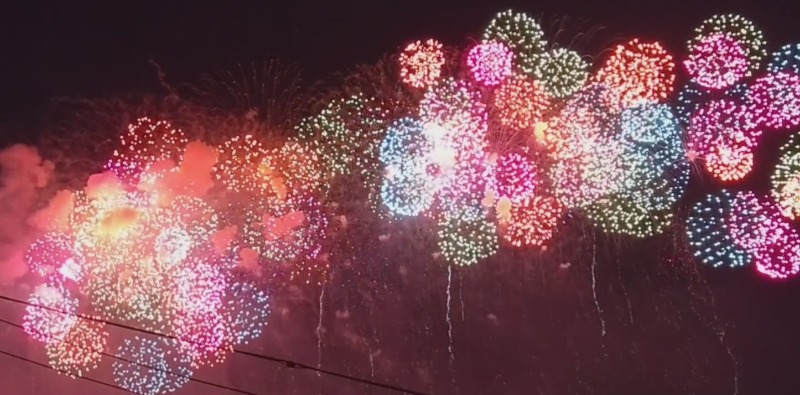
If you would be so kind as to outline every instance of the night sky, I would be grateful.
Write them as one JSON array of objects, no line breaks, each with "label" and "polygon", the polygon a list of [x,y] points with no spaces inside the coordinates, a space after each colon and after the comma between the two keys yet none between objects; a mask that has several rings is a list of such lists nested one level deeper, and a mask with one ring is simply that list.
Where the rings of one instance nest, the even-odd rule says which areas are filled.
[{"label": "night sky", "polygon": [[[404,224],[406,229],[390,229],[393,243],[363,243],[326,288],[323,358],[325,368],[436,394],[733,394],[800,394],[800,280],[774,281],[755,275],[753,270],[711,270],[687,259],[680,227],[652,240],[615,240],[576,225],[556,235],[557,243],[545,253],[529,255],[506,251],[476,267],[453,273],[453,297],[464,300],[452,304],[454,360],[450,361],[445,305],[448,272],[413,235],[422,224]],[[635,37],[661,41],[680,58],[693,28],[715,13],[737,12],[751,19],[765,32],[770,52],[783,44],[800,41],[800,29],[789,1],[596,1],[549,0],[543,1],[429,1],[295,3],[174,1],[167,4],[106,2],[46,5],[37,2],[7,6],[0,14],[0,143],[31,142],[55,97],[105,97],[123,93],[162,94],[150,57],[159,64],[172,84],[191,82],[204,73],[273,58],[298,65],[306,85],[359,64],[370,63],[416,39],[434,37],[450,45],[463,46],[474,40],[495,13],[511,7],[547,18],[571,17],[604,27],[602,38],[608,42]],[[198,376],[265,394],[382,394],[387,392],[236,355],[223,365],[202,370]],[[247,349],[315,365],[317,361],[318,289],[285,290],[276,302],[266,333]],[[123,393],[63,377],[53,372],[0,356],[0,394],[25,395]],[[17,329],[0,324],[0,348],[46,362],[42,350]],[[781,140],[767,144],[747,185],[762,189]],[[599,315],[593,300],[590,266],[594,256],[599,266],[598,296],[603,310]],[[0,304],[1,318],[21,323],[22,309]],[[689,201],[719,187],[710,180],[693,189]],[[177,394],[215,394],[221,392],[192,384]],[[4,285],[0,290],[21,297],[24,287]],[[98,378],[111,379],[102,368]]]}]

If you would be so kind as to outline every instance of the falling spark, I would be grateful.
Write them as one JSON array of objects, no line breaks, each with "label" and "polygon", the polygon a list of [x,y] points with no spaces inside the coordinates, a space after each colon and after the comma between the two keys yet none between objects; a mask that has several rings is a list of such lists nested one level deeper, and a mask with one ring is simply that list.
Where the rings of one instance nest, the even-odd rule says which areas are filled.
[{"label": "falling spark", "polygon": [[629,297],[623,280],[622,281],[619,259],[619,255],[617,255],[617,265],[618,279],[619,279],[622,290],[627,302],[630,321],[631,325],[632,323],[633,325],[634,321],[631,302]]},{"label": "falling spark", "polygon": [[[323,287],[320,294],[319,301],[319,316],[318,325],[316,329],[316,332],[318,340],[318,359],[317,368],[321,370],[322,364],[322,334],[323,326],[322,328],[323,310],[323,304],[325,292],[325,288]],[[321,373],[317,372],[317,376],[319,377]]]},{"label": "falling spark", "polygon": [[452,266],[448,265],[448,274],[447,297],[446,319],[448,326],[448,333],[449,341],[448,350],[449,352],[451,369],[454,361],[453,342],[453,337],[452,330],[453,328],[450,316],[451,293],[452,273]]},{"label": "falling spark", "polygon": [[461,308],[461,317],[462,323],[465,319],[465,312],[463,296],[463,279],[460,273],[459,274],[459,296]]},{"label": "falling spark", "polygon": [[596,244],[593,239],[593,257],[591,269],[592,277],[592,288],[595,305],[600,319],[601,325],[601,333],[604,338],[605,334],[606,336],[605,321],[603,317],[603,312],[598,301],[596,289],[596,268],[597,264],[596,255]]}]

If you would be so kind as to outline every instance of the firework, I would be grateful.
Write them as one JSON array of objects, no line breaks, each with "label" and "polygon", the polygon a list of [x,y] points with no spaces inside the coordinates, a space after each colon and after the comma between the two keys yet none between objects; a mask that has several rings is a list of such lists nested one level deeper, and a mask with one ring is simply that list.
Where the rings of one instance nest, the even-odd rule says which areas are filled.
[{"label": "firework", "polygon": [[562,48],[557,48],[545,54],[534,71],[534,75],[543,85],[550,96],[558,98],[564,98],[576,92],[583,87],[588,78],[588,73],[589,65],[577,52]]},{"label": "firework", "polygon": [[709,195],[703,200],[693,204],[687,223],[687,233],[689,241],[689,246],[694,256],[699,259],[705,264],[714,267],[726,266],[731,267],[740,267],[750,263],[750,255],[735,243],[729,232],[727,222],[730,217],[734,195],[724,190],[716,194]]},{"label": "firework", "polygon": [[252,283],[244,281],[236,281],[228,288],[222,309],[229,335],[232,339],[234,344],[245,344],[259,337],[266,324],[269,313],[269,298],[267,294],[259,289]]},{"label": "firework", "polygon": [[783,46],[777,51],[772,54],[770,63],[766,69],[771,73],[778,73],[782,71],[789,71],[800,75],[800,44],[788,44]]},{"label": "firework", "polygon": [[267,155],[267,148],[258,139],[251,135],[235,136],[224,142],[219,149],[220,153],[219,161],[214,167],[214,175],[231,191],[260,194],[271,191],[272,183],[261,176],[258,167]]},{"label": "firework", "polygon": [[762,32],[755,27],[752,22],[739,15],[731,14],[716,15],[703,22],[699,27],[695,29],[695,37],[688,44],[690,51],[699,43],[714,35],[724,34],[737,43],[743,49],[748,61],[745,77],[749,77],[755,71],[759,68],[761,62],[765,55],[765,50],[766,42],[764,41]]},{"label": "firework", "polygon": [[496,226],[485,217],[485,213],[479,208],[469,208],[465,207],[459,212],[448,212],[442,219],[439,224],[440,229],[438,233],[439,237],[438,245],[444,257],[448,262],[460,266],[472,265],[495,254],[498,248],[497,231]]},{"label": "firework", "polygon": [[722,99],[726,99],[738,101],[747,95],[749,85],[745,83],[738,84],[724,91],[708,91],[697,85],[689,83],[679,92],[675,106],[675,110],[679,119],[684,126],[688,126],[693,115],[698,110],[705,104],[710,101]]},{"label": "firework", "polygon": [[272,189],[276,191],[279,198],[285,198],[289,191],[293,193],[314,193],[320,191],[324,185],[322,165],[322,159],[317,151],[304,144],[294,140],[289,140],[279,148],[271,151],[263,160],[259,168],[260,173],[272,184]]},{"label": "firework", "polygon": [[501,84],[492,97],[492,107],[496,111],[502,125],[508,127],[516,129],[528,129],[541,120],[544,113],[551,105],[551,99],[549,95],[541,84],[523,75],[515,74]]},{"label": "firework", "polygon": [[23,326],[25,330],[33,339],[46,344],[62,342],[77,322],[77,315],[78,301],[70,296],[68,291],[57,283],[39,285],[28,299],[29,306],[27,306]]},{"label": "firework", "polygon": [[512,205],[508,221],[501,228],[502,236],[507,242],[516,247],[542,247],[552,238],[563,212],[557,200],[552,197],[534,195],[518,204]]},{"label": "firework", "polygon": [[800,272],[800,237],[797,233],[780,213],[780,208],[775,202],[766,197],[756,195],[752,192],[740,192],[735,197],[728,220],[730,234],[737,244],[751,255],[758,271],[772,278],[787,278]]},{"label": "firework", "polygon": [[126,339],[116,352],[118,356],[132,362],[122,361],[114,361],[113,368],[115,382],[120,386],[136,394],[149,395],[163,394],[176,391],[188,383],[193,371],[188,367],[189,361],[183,356],[177,352],[173,341],[166,339],[155,340],[138,337]]},{"label": "firework", "polygon": [[690,48],[691,53],[684,64],[693,81],[703,87],[714,89],[723,89],[731,86],[746,76],[749,71],[748,59],[744,48],[737,40],[728,34],[718,33],[703,37]]},{"label": "firework", "polygon": [[688,132],[689,136],[688,149],[691,153],[705,160],[706,169],[715,177],[723,181],[738,180],[748,174],[752,167],[753,161],[752,151],[757,142],[760,135],[760,130],[752,126],[754,122],[750,118],[751,113],[748,108],[729,100],[722,99],[711,101],[695,113],[691,120]]},{"label": "firework", "polygon": [[325,170],[321,177],[325,180],[348,174],[364,174],[372,163],[372,156],[377,154],[377,146],[381,141],[387,111],[376,101],[361,94],[331,101],[325,108],[315,115],[304,119],[296,128],[300,142],[306,145],[319,158],[320,170]]},{"label": "firework", "polygon": [[145,116],[129,126],[126,134],[121,135],[121,148],[114,151],[112,159],[108,162],[106,167],[114,172],[122,180],[132,185],[138,183],[140,175],[149,169],[155,163],[166,160],[170,160],[174,163],[178,162],[188,141],[184,133],[179,129],[174,129],[168,121],[153,121]]},{"label": "firework", "polygon": [[772,195],[779,205],[784,216],[795,220],[800,214],[800,135],[795,134],[781,148],[781,155],[778,163],[776,166],[771,178],[772,184]]},{"label": "firework", "polygon": [[528,158],[518,153],[510,153],[499,157],[491,170],[488,185],[489,190],[491,190],[497,198],[507,197],[514,203],[519,203],[525,200],[533,194],[536,183],[536,170]]},{"label": "firework", "polygon": [[418,41],[408,44],[404,49],[399,58],[400,70],[400,77],[404,83],[414,88],[424,89],[436,84],[440,77],[442,72],[442,68],[445,63],[445,59],[441,43],[433,39],[425,41]]},{"label": "firework", "polygon": [[46,350],[51,366],[58,371],[74,377],[82,377],[86,372],[96,369],[106,347],[108,334],[105,330],[105,323],[83,319],[78,319],[61,341],[47,343]]},{"label": "firework", "polygon": [[433,180],[426,166],[418,161],[412,161],[407,163],[390,165],[387,169],[385,178],[381,187],[381,198],[388,209],[394,213],[407,216],[416,216],[429,208],[432,203],[434,196]]},{"label": "firework", "polygon": [[475,45],[469,52],[467,56],[467,65],[470,71],[472,78],[483,85],[489,87],[497,86],[512,73],[513,54],[505,44],[498,42],[490,42],[492,41]]},{"label": "firework", "polygon": [[792,128],[800,126],[800,75],[785,71],[776,73],[771,73],[757,79],[751,86],[746,97],[751,112],[755,113],[756,122],[769,128],[780,129]]},{"label": "firework", "polygon": [[484,42],[494,41],[502,43],[512,50],[517,58],[516,67],[524,74],[532,75],[539,64],[545,51],[546,43],[541,26],[533,18],[526,14],[507,10],[496,15],[482,34]]},{"label": "firework", "polygon": [[608,233],[624,234],[640,238],[648,237],[663,232],[671,223],[674,216],[673,211],[675,204],[684,194],[689,178],[689,167],[687,163],[683,162],[662,173],[658,173],[651,171],[649,176],[638,174],[629,176],[639,179],[635,186],[621,192],[613,193],[599,199],[586,209],[588,217],[598,226]]},{"label": "firework", "polygon": [[625,44],[617,46],[610,57],[606,61],[596,75],[596,81],[606,86],[612,95],[613,107],[619,109],[649,102],[657,102],[666,100],[673,89],[673,83],[675,78],[674,63],[672,56],[657,42],[648,43],[634,39]]},{"label": "firework", "polygon": [[83,265],[82,258],[75,249],[75,241],[70,235],[62,233],[47,233],[30,245],[25,254],[25,260],[31,270],[44,278],[54,273],[60,273],[65,277],[75,280],[79,279]]}]

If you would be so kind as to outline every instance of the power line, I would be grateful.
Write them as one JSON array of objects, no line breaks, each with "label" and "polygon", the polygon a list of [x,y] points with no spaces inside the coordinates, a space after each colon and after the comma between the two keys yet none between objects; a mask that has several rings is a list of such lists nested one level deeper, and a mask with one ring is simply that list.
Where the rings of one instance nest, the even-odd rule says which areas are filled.
[{"label": "power line", "polygon": [[[282,358],[274,357],[267,355],[250,352],[233,348],[232,352],[268,361],[279,363],[289,368],[308,370],[355,382],[398,392],[414,395],[428,395],[421,392],[357,377],[324,369]],[[128,325],[114,322],[80,314],[68,312],[50,307],[21,300],[3,295],[0,295],[0,300],[4,300],[20,304],[39,308],[100,323],[132,331],[175,340],[184,341],[174,336]]]},{"label": "power line", "polygon": [[[0,354],[39,366],[45,368],[65,374],[69,374],[68,373],[54,368],[46,364],[41,363],[3,350],[0,350]],[[80,376],[79,378],[87,381],[102,385],[107,387],[125,392],[131,392],[126,389],[110,383],[88,377]]]},{"label": "power line", "polygon": [[[183,378],[193,382],[199,383],[237,393],[247,395],[260,395],[255,393],[243,390],[241,390],[231,387],[195,378],[191,376],[181,374],[160,368],[151,366],[113,354],[103,351],[98,352],[104,356],[140,366],[146,368],[163,372],[174,376]],[[25,330],[23,326],[13,322],[0,318],[0,322],[20,329]]]}]

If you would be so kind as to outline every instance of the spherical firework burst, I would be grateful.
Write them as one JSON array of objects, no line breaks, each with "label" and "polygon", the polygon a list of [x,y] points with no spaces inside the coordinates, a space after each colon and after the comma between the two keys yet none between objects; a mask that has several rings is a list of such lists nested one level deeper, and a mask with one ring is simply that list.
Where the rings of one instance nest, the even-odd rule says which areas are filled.
[{"label": "spherical firework burst", "polygon": [[487,176],[489,169],[488,158],[486,154],[481,152],[460,157],[458,162],[454,165],[447,177],[438,188],[437,202],[440,209],[445,212],[459,213],[463,210],[469,210],[475,207],[480,207],[487,188]]},{"label": "spherical firework burst", "polygon": [[438,245],[444,257],[448,262],[460,266],[472,265],[495,254],[498,248],[497,233],[496,226],[487,219],[482,209],[465,207],[459,212],[449,212],[445,214],[439,224],[440,229],[438,233],[439,237]]},{"label": "spherical firework burst", "polygon": [[606,232],[618,234],[624,234],[640,238],[652,236],[663,232],[671,223],[674,216],[673,211],[676,202],[683,196],[688,182],[690,169],[687,163],[683,162],[674,165],[672,169],[662,173],[657,173],[653,171],[643,174],[629,175],[639,179],[638,184],[622,192],[613,193],[599,199],[586,210],[589,218],[598,226]]},{"label": "spherical firework burst", "polygon": [[60,273],[64,276],[76,280],[80,277],[80,273],[83,266],[82,258],[75,248],[75,241],[72,236],[67,234],[54,232],[45,234],[29,246],[25,254],[25,261],[30,269],[41,276],[46,277],[55,273]]},{"label": "spherical firework burst", "polygon": [[544,118],[543,114],[551,106],[551,98],[542,85],[526,76],[515,74],[498,87],[492,97],[492,106],[503,126],[516,129],[528,129]]},{"label": "spherical firework burst", "polygon": [[746,97],[746,101],[750,106],[751,112],[755,114],[758,124],[771,128],[780,129],[792,128],[800,126],[800,75],[789,71],[770,73],[757,79],[751,86]]},{"label": "spherical firework burst", "polygon": [[533,72],[537,80],[541,81],[547,92],[552,96],[558,98],[564,98],[574,93],[584,86],[588,78],[588,73],[589,65],[577,52],[563,48],[557,48],[543,55],[542,60]]},{"label": "spherical firework burst", "polygon": [[381,197],[383,202],[390,211],[396,214],[407,216],[416,216],[429,208],[433,201],[435,191],[433,185],[433,181],[422,159],[413,160],[407,163],[390,165],[387,169],[385,178],[381,187]]},{"label": "spherical firework burst", "polygon": [[320,169],[324,170],[323,180],[347,174],[362,174],[368,170],[364,167],[373,164],[373,156],[377,154],[377,147],[382,137],[382,131],[385,127],[386,110],[375,100],[359,94],[331,101],[322,111],[315,115],[304,119],[296,128],[300,142],[304,144],[319,156],[321,164]]},{"label": "spherical firework burst", "polygon": [[508,77],[512,72],[513,59],[514,55],[506,45],[500,42],[489,41],[475,46],[470,50],[467,56],[467,65],[473,79],[485,86],[490,87],[496,86]]},{"label": "spherical firework burst", "polygon": [[739,15],[732,14],[716,15],[703,22],[699,27],[695,29],[695,37],[688,44],[690,50],[710,36],[718,34],[722,34],[726,35],[737,42],[742,48],[746,55],[748,60],[746,78],[759,68],[761,62],[765,55],[765,43],[762,32],[755,27],[752,22]]},{"label": "spherical firework burst", "polygon": [[723,181],[738,180],[748,174],[752,167],[753,162],[752,151],[757,142],[760,135],[760,130],[753,127],[754,122],[750,119],[751,113],[748,108],[729,100],[713,100],[704,106],[693,115],[688,130],[689,137],[688,146],[689,152],[705,160],[706,169],[715,177]]},{"label": "spherical firework burst", "polygon": [[434,148],[433,143],[428,133],[425,133],[425,125],[420,121],[414,118],[408,117],[398,119],[389,126],[385,132],[385,136],[380,146],[380,159],[382,163],[388,166],[393,165],[402,165],[406,164],[410,161],[415,161],[419,162],[430,155]]},{"label": "spherical firework burst", "polygon": [[778,163],[776,166],[771,178],[772,184],[772,195],[779,205],[784,216],[795,220],[800,214],[800,135],[795,134],[781,148],[781,155]]},{"label": "spherical firework burst", "polygon": [[518,204],[512,205],[508,221],[501,228],[502,236],[507,242],[516,247],[542,247],[552,238],[563,212],[558,202],[554,197],[534,195]]},{"label": "spherical firework burst", "polygon": [[203,261],[197,260],[186,265],[176,274],[175,293],[173,302],[177,308],[172,324],[172,330],[175,336],[179,341],[180,351],[191,357],[192,364],[198,366],[220,362],[224,359],[232,344],[232,340],[227,335],[224,317],[221,313],[225,292],[229,283],[228,279],[220,267]]},{"label": "spherical firework burst", "polygon": [[188,140],[183,132],[179,129],[174,129],[168,121],[156,121],[143,117],[128,126],[127,134],[121,135],[121,148],[114,151],[112,159],[108,162],[106,167],[111,170],[124,181],[132,185],[138,183],[140,175],[156,162],[167,160],[178,161]]},{"label": "spherical firework burst", "polygon": [[116,383],[131,392],[144,395],[157,395],[176,391],[185,385],[189,380],[193,372],[189,367],[189,360],[176,351],[175,343],[167,339],[157,340],[138,337],[126,339],[116,353],[119,357],[129,360],[130,362],[120,360],[113,363],[113,370]]},{"label": "spherical firework burst", "polygon": [[279,148],[271,151],[269,155],[265,157],[258,170],[272,185],[272,189],[278,192],[277,195],[283,199],[289,192],[296,193],[300,192],[309,193],[318,192],[326,184],[323,178],[322,159],[318,152],[307,145],[294,140],[289,140]]},{"label": "spherical firework burst", "polygon": [[269,298],[267,294],[259,289],[252,283],[245,281],[236,281],[227,290],[223,307],[223,313],[228,331],[228,336],[232,338],[234,344],[245,344],[259,337],[267,323],[267,319],[269,315]]},{"label": "spherical firework burst", "polygon": [[716,194],[707,195],[705,199],[694,204],[687,221],[687,233],[689,241],[689,246],[694,256],[707,265],[714,267],[726,266],[731,267],[739,267],[749,264],[751,259],[750,255],[735,242],[729,233],[727,220],[730,216],[734,194],[724,190]]},{"label": "spherical firework burst", "polygon": [[733,140],[721,141],[711,148],[709,152],[705,157],[705,167],[712,175],[722,181],[733,181],[740,180],[750,173],[754,164],[754,155],[752,143],[746,138],[736,135]]},{"label": "spherical firework burst", "polygon": [[445,58],[442,48],[442,44],[436,40],[432,39],[424,41],[418,41],[408,44],[404,49],[399,58],[400,70],[400,77],[404,83],[414,88],[424,89],[435,85],[441,76],[442,68],[445,63]]},{"label": "spherical firework burst", "polygon": [[666,104],[648,104],[624,109],[620,115],[621,122],[620,123],[621,137],[632,142],[647,144],[656,144],[660,147],[667,147],[670,154],[675,149],[682,146],[681,141],[681,130],[676,117],[673,113],[670,105]]},{"label": "spherical firework burst", "polygon": [[568,208],[578,208],[587,206],[601,197],[618,189],[624,181],[624,164],[621,160],[625,148],[624,144],[616,139],[604,136],[590,135],[580,138],[574,138],[568,148],[559,152],[558,160],[549,170],[549,177],[554,185],[555,194],[561,204]]},{"label": "spherical firework burst", "polygon": [[617,46],[611,56],[606,61],[596,75],[596,80],[607,87],[612,95],[613,102],[612,106],[618,110],[645,102],[657,102],[666,100],[672,91],[675,77],[673,58],[658,42],[644,42],[634,39],[623,45]]},{"label": "spherical firework burst", "polygon": [[693,81],[702,87],[713,89],[723,89],[731,86],[746,76],[749,72],[749,60],[746,52],[742,45],[732,36],[724,33],[716,33],[702,38],[691,46],[689,58],[683,62]]},{"label": "spherical firework burst", "polygon": [[39,285],[29,298],[23,325],[24,329],[34,340],[47,344],[63,341],[78,319],[76,315],[78,306],[78,300],[73,298],[65,288],[55,283]]},{"label": "spherical firework burst", "polygon": [[783,71],[789,71],[800,75],[800,44],[788,44],[783,46],[777,51],[772,54],[770,63],[766,69],[771,73],[777,73]]},{"label": "spherical firework burst", "polygon": [[260,175],[258,167],[267,155],[267,149],[258,139],[251,135],[235,136],[224,142],[219,149],[220,153],[219,160],[214,168],[215,177],[223,183],[228,189],[238,192],[256,193],[260,194],[271,190],[271,183]]},{"label": "spherical firework burst", "polygon": [[780,208],[775,202],[766,197],[756,195],[752,192],[740,192],[735,196],[728,221],[730,234],[736,243],[751,255],[758,271],[772,278],[782,279],[796,275],[800,270],[800,237],[787,221],[780,213]]},{"label": "spherical firework burst", "polygon": [[467,82],[462,80],[447,79],[438,86],[426,93],[420,104],[420,112],[423,123],[433,123],[450,130],[466,131],[477,122],[485,120],[486,116],[486,110],[479,92]]},{"label": "spherical firework burst", "polygon": [[524,13],[519,13],[512,10],[507,10],[496,15],[485,30],[482,37],[485,42],[492,41],[501,42],[513,51],[516,57],[516,67],[525,74],[532,75],[541,61],[542,54],[546,52],[546,44],[542,28],[534,18]]},{"label": "spherical firework burst", "polygon": [[690,83],[685,85],[678,95],[675,105],[675,111],[683,126],[688,126],[694,113],[709,101],[723,99],[733,100],[737,102],[742,101],[747,94],[750,86],[746,83],[741,83],[721,92],[720,91],[706,90],[695,84]]},{"label": "spherical firework burst", "polygon": [[106,347],[108,335],[104,323],[79,318],[61,341],[47,343],[46,350],[50,365],[58,371],[74,377],[81,377],[89,371],[96,369]]},{"label": "spherical firework burst", "polygon": [[529,159],[518,153],[509,153],[498,158],[491,169],[488,183],[488,187],[494,194],[496,198],[508,198],[514,203],[519,203],[525,200],[533,194],[537,181],[536,169]]}]

